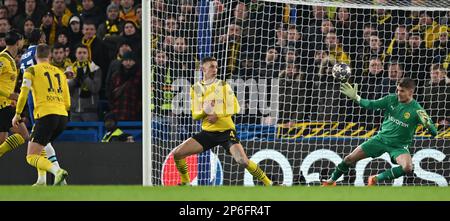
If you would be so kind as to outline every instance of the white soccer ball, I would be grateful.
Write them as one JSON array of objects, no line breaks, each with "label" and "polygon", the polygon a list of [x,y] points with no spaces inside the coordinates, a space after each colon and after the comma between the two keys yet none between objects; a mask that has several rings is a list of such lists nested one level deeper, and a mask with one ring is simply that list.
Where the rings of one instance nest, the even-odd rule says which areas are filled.
[{"label": "white soccer ball", "polygon": [[347,82],[351,75],[351,70],[350,66],[344,63],[338,63],[334,65],[332,70],[332,74],[335,79],[337,79],[342,82]]}]

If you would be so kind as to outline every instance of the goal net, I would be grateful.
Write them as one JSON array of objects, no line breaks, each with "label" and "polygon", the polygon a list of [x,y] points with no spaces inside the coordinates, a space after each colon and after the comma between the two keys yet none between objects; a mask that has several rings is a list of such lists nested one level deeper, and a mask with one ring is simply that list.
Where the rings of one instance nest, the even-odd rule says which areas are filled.
[{"label": "goal net", "polygon": [[[376,0],[346,0],[332,1],[310,0],[300,1],[265,0],[152,0],[144,3],[144,15],[147,21],[143,25],[146,78],[144,85],[146,104],[144,112],[144,185],[175,185],[181,181],[170,151],[201,129],[200,122],[193,121],[190,111],[190,85],[202,79],[200,60],[207,56],[217,57],[219,65],[218,79],[226,80],[232,87],[241,107],[240,113],[234,116],[238,136],[249,158],[257,163],[273,181],[287,185],[320,185],[322,179],[327,179],[336,165],[355,148],[380,130],[384,112],[363,109],[339,92],[339,82],[331,76],[331,67],[337,63],[347,63],[352,69],[351,83],[358,83],[361,98],[376,99],[396,91],[396,81],[403,77],[413,78],[417,84],[415,99],[424,107],[438,127],[439,135],[433,139],[419,125],[413,145],[409,148],[414,164],[414,173],[382,184],[389,185],[432,185],[447,186],[450,180],[450,79],[448,73],[450,58],[449,40],[450,6],[449,1],[403,0],[394,1]],[[187,158],[192,185],[261,185],[220,146]],[[358,162],[349,173],[338,180],[338,185],[366,185],[368,177],[390,168],[394,165],[387,153],[377,158],[368,158]],[[400,121],[407,121],[410,117],[406,115]]]}]

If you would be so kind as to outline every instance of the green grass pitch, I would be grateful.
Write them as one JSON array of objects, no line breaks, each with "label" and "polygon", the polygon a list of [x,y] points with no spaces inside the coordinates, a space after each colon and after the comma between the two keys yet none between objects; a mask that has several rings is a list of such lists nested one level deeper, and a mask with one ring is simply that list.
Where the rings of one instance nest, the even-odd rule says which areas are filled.
[{"label": "green grass pitch", "polygon": [[433,201],[450,200],[450,187],[392,187],[388,186],[378,187],[355,187],[351,186],[335,187],[308,187],[304,186],[286,187],[252,187],[232,186],[210,187],[153,187],[131,186],[60,186],[56,187],[4,186],[0,186],[0,200],[30,200],[47,201],[45,200],[78,201],[111,201],[109,200],[118,201],[317,201],[329,200],[336,201],[354,200],[369,201],[385,201],[397,200],[401,201],[418,200],[429,200]]}]

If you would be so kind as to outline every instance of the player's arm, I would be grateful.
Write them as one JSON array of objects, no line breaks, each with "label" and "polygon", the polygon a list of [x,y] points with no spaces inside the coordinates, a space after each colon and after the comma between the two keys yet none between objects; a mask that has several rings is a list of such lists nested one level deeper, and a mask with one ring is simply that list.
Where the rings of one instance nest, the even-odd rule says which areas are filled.
[{"label": "player's arm", "polygon": [[230,85],[229,84],[225,84],[223,90],[224,90],[223,95],[225,97],[223,97],[225,108],[224,112],[218,113],[217,116],[220,117],[224,117],[234,115],[238,113],[239,113],[240,109],[239,103],[237,98],[234,93]]},{"label": "player's arm", "polygon": [[25,72],[23,78],[21,89],[18,99],[16,107],[16,114],[13,119],[12,121],[12,125],[14,126],[18,126],[20,122],[21,117],[20,116],[22,112],[27,101],[28,95],[31,88],[33,76],[29,72]]},{"label": "player's arm", "polygon": [[368,109],[384,109],[387,107],[388,103],[389,96],[386,96],[377,100],[373,100],[363,99],[358,95],[358,85],[354,83],[354,86],[350,85],[350,83],[346,82],[347,83],[342,83],[341,86],[340,91],[348,97],[353,100],[357,102],[360,106],[365,108]]},{"label": "player's arm", "polygon": [[437,136],[438,132],[437,133],[437,129],[434,124],[432,120],[429,116],[424,109],[420,109],[416,111],[418,116],[419,120],[423,126],[425,128],[429,131],[432,136],[433,137]]},{"label": "player's arm", "polygon": [[66,110],[68,111],[70,110],[71,102],[70,94],[69,90],[68,81],[65,74],[64,74],[62,75],[61,75],[63,79],[61,82],[62,84],[62,95],[63,97]]},{"label": "player's arm", "polygon": [[[15,93],[10,93],[7,91],[5,91],[1,86],[0,89],[0,96],[6,97],[12,100],[17,100],[17,94]],[[0,74],[3,73],[3,72],[5,68],[4,66],[6,65],[8,61],[7,62],[4,58],[0,58]]]},{"label": "player's arm", "polygon": [[191,102],[191,108],[192,116],[194,120],[200,120],[207,116],[203,109],[203,105],[201,101],[202,100],[200,96],[201,96],[201,93],[196,93],[194,89],[195,85],[193,86],[192,86],[190,90]]}]

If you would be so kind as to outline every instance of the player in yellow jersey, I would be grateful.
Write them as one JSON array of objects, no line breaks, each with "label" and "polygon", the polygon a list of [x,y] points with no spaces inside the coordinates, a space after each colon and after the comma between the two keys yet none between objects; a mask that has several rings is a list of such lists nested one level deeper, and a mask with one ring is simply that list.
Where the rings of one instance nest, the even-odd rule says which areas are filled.
[{"label": "player in yellow jersey", "polygon": [[191,155],[203,152],[219,145],[228,150],[236,161],[242,166],[246,168],[253,176],[268,186],[272,185],[272,182],[256,163],[248,159],[243,147],[236,135],[235,125],[232,119],[232,115],[237,114],[240,108],[236,97],[229,84],[216,78],[218,69],[218,65],[217,60],[213,57],[205,57],[202,61],[203,80],[194,84],[191,88],[191,107],[192,115],[194,120],[202,120],[202,131],[191,137],[174,149],[173,154],[177,169],[181,177],[181,185],[190,185],[190,179],[185,158]]},{"label": "player in yellow jersey", "polygon": [[[11,121],[15,115],[13,106],[18,96],[14,91],[15,86],[18,73],[18,69],[14,59],[18,51],[23,47],[23,36],[14,31],[11,31],[6,34],[5,40],[7,45],[6,49],[0,52],[0,144],[0,157],[6,153],[16,148],[22,144],[27,140],[29,135],[26,127],[24,123],[19,123],[14,127],[11,126]],[[11,129],[12,135],[8,137],[8,133]]]},{"label": "player in yellow jersey", "polygon": [[53,164],[44,156],[39,155],[43,149],[49,142],[53,142],[64,130],[68,121],[68,111],[70,107],[70,96],[66,76],[59,68],[50,64],[50,46],[43,44],[39,44],[36,49],[36,58],[37,64],[27,68],[24,74],[21,89],[16,108],[16,114],[12,121],[12,125],[18,125],[20,121],[20,115],[26,103],[29,91],[31,90],[33,94],[33,102],[35,106],[34,113],[35,123],[32,130],[31,137],[28,147],[26,159],[29,164],[37,168],[51,173],[55,175],[54,185],[60,185],[68,174],[65,170],[60,168]]}]

